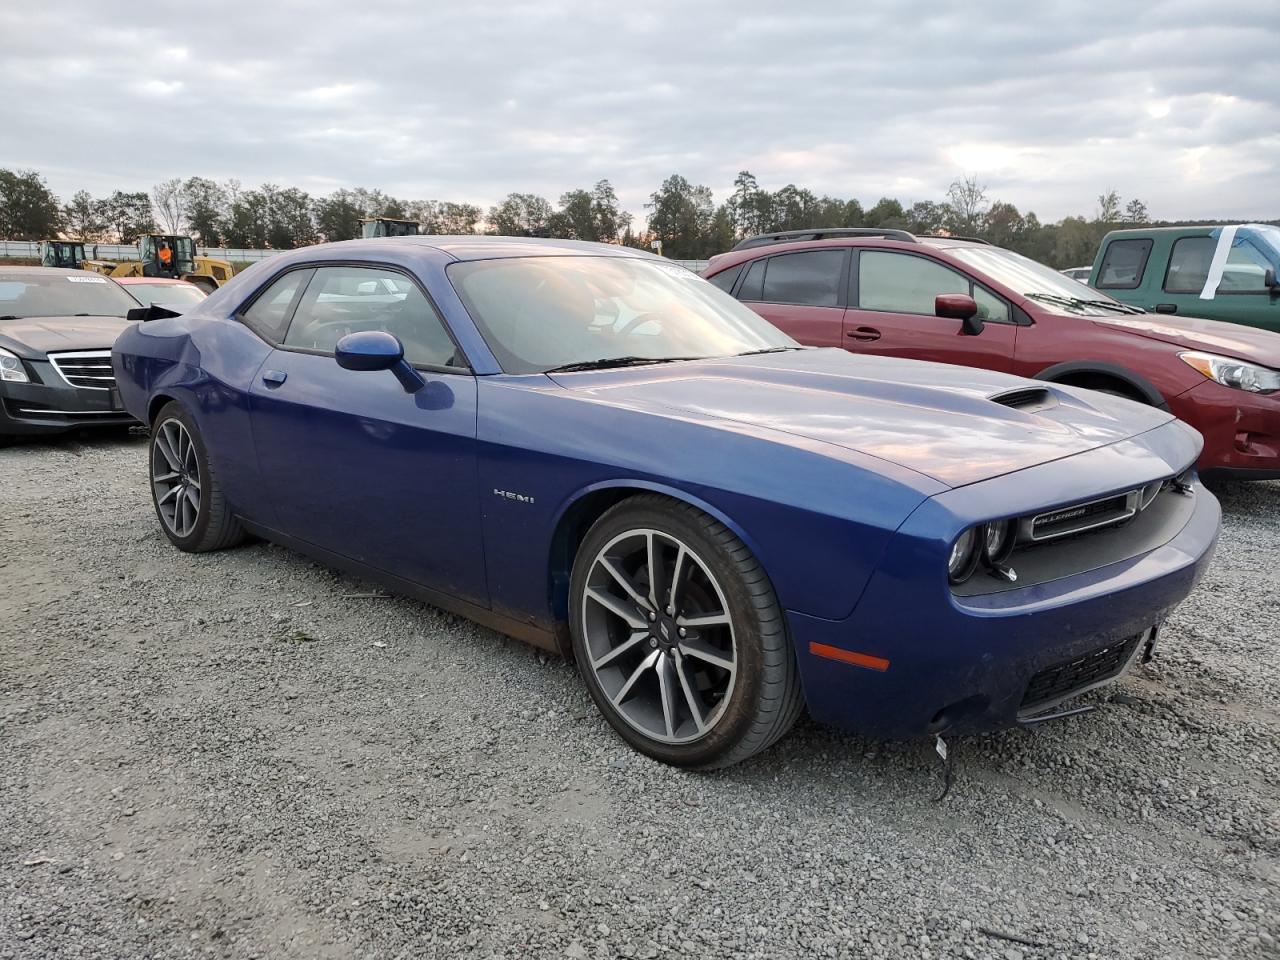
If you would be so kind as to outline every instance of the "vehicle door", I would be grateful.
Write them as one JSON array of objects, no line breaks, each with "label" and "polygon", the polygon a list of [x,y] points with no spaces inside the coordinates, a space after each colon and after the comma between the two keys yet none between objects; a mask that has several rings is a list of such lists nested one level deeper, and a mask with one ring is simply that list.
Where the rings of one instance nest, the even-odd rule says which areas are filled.
[{"label": "vehicle door", "polygon": [[738,286],[737,297],[780,329],[801,343],[812,346],[842,347],[843,307],[841,294],[849,255],[847,249],[829,248],[780,254],[752,261]]},{"label": "vehicle door", "polygon": [[[885,250],[859,249],[851,266],[847,309],[844,315],[844,346],[853,351],[926,360],[1008,371],[1012,369],[1017,327],[1010,303],[960,271],[921,254]],[[935,298],[942,294],[969,294],[976,302],[985,327],[979,335],[964,334],[962,321],[935,315]]]},{"label": "vehicle door", "polygon": [[[280,531],[335,553],[471,602],[487,604],[476,478],[476,381],[432,302],[415,278],[393,268],[369,265],[316,266],[293,304],[285,332],[263,365],[251,392],[251,423],[261,471]],[[369,330],[389,331],[402,341],[405,359],[424,374],[427,386],[410,394],[389,371],[353,371],[340,368],[334,358],[336,344],[345,334]]]},{"label": "vehicle door", "polygon": [[1280,300],[1264,282],[1266,271],[1277,269],[1266,253],[1245,236],[1236,235],[1227,253],[1219,282],[1208,298],[1203,296],[1219,241],[1217,237],[1181,237],[1173,243],[1167,267],[1154,303],[1146,307],[1157,312],[1202,317],[1256,326],[1280,332]]}]

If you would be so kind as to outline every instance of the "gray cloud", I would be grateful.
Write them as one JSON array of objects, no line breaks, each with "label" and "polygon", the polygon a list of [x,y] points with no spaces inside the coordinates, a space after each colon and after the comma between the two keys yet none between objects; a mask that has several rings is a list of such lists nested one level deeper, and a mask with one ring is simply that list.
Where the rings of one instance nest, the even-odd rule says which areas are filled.
[{"label": "gray cloud", "polygon": [[0,166],[35,167],[65,196],[82,187],[99,194],[118,187],[139,189],[176,174],[297,185],[319,194],[341,186],[379,187],[398,196],[492,202],[513,189],[549,196],[608,177],[634,212],[664,176],[677,171],[725,196],[738,169],[751,169],[767,188],[793,182],[841,197],[937,199],[962,172],[976,174],[999,197],[1048,219],[1089,211],[1104,188],[1143,198],[1157,217],[1280,216],[1280,29],[1272,0],[1137,4],[984,0],[945,10],[926,2],[649,2],[634,9],[589,2],[427,4],[385,1],[367,5],[316,1],[236,7],[149,21],[143,12],[112,22],[92,3],[5,5],[0,14],[6,69],[0,111]]}]

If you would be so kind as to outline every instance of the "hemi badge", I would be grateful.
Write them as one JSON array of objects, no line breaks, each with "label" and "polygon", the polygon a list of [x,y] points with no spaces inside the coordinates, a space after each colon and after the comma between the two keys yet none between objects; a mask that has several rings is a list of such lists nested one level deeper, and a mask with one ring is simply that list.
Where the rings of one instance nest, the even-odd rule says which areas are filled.
[{"label": "hemi badge", "polygon": [[846,663],[882,672],[887,671],[890,665],[890,660],[868,654],[851,651],[829,645],[812,642],[809,645],[809,652],[813,655]]}]

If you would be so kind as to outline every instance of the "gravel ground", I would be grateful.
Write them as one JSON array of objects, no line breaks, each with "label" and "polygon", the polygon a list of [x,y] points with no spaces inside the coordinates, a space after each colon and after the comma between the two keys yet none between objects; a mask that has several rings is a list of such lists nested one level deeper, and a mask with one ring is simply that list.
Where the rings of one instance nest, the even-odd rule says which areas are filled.
[{"label": "gravel ground", "polygon": [[1280,567],[1280,482],[1222,488],[1227,528],[1208,579],[1168,624],[1157,661],[1101,695],[1105,708],[1083,719],[954,743],[958,779],[939,804],[939,766],[928,742],[876,744],[802,722],[789,738],[757,760],[713,775],[675,772],[630,752],[597,715],[571,666],[432,608],[408,600],[355,598],[371,588],[265,543],[198,557],[176,553],[159,534],[145,488],[143,442],[116,438],[37,443],[0,452],[0,957],[116,958],[707,957],[1280,957]]}]

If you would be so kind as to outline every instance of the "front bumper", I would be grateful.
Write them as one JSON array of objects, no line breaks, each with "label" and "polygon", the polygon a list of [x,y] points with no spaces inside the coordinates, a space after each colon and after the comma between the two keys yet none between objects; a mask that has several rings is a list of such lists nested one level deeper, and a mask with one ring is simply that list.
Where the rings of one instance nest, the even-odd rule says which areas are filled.
[{"label": "front bumper", "polygon": [[72,386],[63,379],[48,361],[28,360],[23,364],[32,382],[22,383],[0,380],[0,435],[30,435],[51,434],[96,427],[116,427],[137,424],[136,420],[125,410],[115,389],[95,389]]},{"label": "front bumper", "polygon": [[1192,425],[1204,436],[1204,447],[1198,466],[1201,475],[1210,480],[1234,479],[1247,480],[1280,479],[1280,394],[1259,395],[1229,387],[1207,380],[1168,402],[1170,412]]},{"label": "front bumper", "polygon": [[[814,719],[870,736],[892,738],[939,732],[971,733],[1014,726],[1074,695],[1120,675],[1145,653],[1150,633],[1191,591],[1207,568],[1216,546],[1222,512],[1214,496],[1198,483],[1193,486],[1195,502],[1183,529],[1161,546],[1125,560],[1047,582],[968,598],[922,588],[920,578],[900,575],[919,559],[905,542],[891,547],[853,615],[845,621],[830,621],[788,612],[807,702]],[[871,667],[831,659],[832,648],[869,654]],[[1063,674],[1065,686],[1052,687]]]}]

